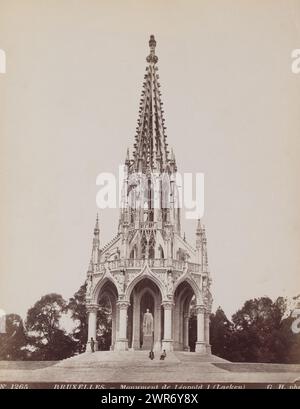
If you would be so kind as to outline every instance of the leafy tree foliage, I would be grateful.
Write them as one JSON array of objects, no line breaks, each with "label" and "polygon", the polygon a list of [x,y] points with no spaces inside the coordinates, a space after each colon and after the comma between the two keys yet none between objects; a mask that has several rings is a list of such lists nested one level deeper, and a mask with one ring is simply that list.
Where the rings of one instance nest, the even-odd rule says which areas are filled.
[{"label": "leafy tree foliage", "polygon": [[[80,353],[84,352],[86,347],[88,334],[88,330],[87,313],[85,301],[86,293],[86,283],[80,287],[80,288],[69,301],[67,308],[71,313],[71,318],[75,321],[76,325],[72,334],[73,338],[76,342],[76,352]],[[109,350],[111,343],[111,312],[112,314],[111,306],[108,300],[104,299],[99,304],[99,309],[97,313],[97,326],[96,339],[98,343],[99,350]]]},{"label": "leafy tree foliage", "polygon": [[274,303],[268,296],[246,301],[243,307],[234,314],[232,318],[232,322],[229,322],[222,310],[218,309],[215,315],[211,316],[211,340],[213,353],[231,361],[244,362],[288,363],[300,363],[299,345],[300,345],[299,335],[294,334],[291,329],[292,321],[290,317],[285,318],[286,307],[286,300],[280,296]]},{"label": "leafy tree foliage", "polygon": [[109,350],[111,345],[112,320],[111,318],[112,310],[108,300],[104,300],[100,303],[100,307],[97,313],[97,336],[98,346],[99,350]]},{"label": "leafy tree foliage", "polygon": [[86,284],[83,284],[75,294],[72,298],[70,298],[68,303],[67,308],[71,313],[71,318],[75,321],[76,325],[73,331],[72,336],[76,343],[76,349],[75,347],[76,352],[80,353],[84,352],[87,342],[88,331],[87,314],[86,306],[85,302],[86,292]]},{"label": "leafy tree foliage", "polygon": [[4,317],[5,328],[5,332],[0,334],[0,360],[22,360],[26,358],[26,354],[24,348],[27,342],[23,322],[20,316],[16,314],[9,314]]},{"label": "leafy tree foliage", "polygon": [[32,346],[36,349],[32,356],[33,359],[48,360],[54,360],[63,359],[73,355],[74,354],[75,344],[74,340],[66,334],[64,330],[60,328],[60,319],[66,308],[66,303],[62,296],[57,294],[47,294],[37,301],[33,307],[28,310],[26,324]]},{"label": "leafy tree foliage", "polygon": [[218,307],[215,314],[211,314],[210,321],[210,342],[212,346],[212,354],[222,357],[226,359],[232,359],[232,348],[233,324],[229,321],[221,307]]},{"label": "leafy tree foliage", "polygon": [[233,315],[232,319],[234,326],[234,334],[233,339],[238,347],[235,359],[251,362],[280,362],[288,347],[288,335],[282,330],[286,329],[282,326],[282,321],[285,310],[285,304],[283,299],[279,298],[274,303],[268,296],[256,299],[247,301],[242,308]]}]

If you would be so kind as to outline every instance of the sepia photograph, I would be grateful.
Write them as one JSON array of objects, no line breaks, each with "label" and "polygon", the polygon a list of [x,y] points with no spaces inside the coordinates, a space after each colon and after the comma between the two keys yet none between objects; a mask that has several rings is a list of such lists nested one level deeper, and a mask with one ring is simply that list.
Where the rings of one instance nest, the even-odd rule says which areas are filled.
[{"label": "sepia photograph", "polygon": [[[300,46],[300,0],[154,0],[150,2],[134,0],[0,0],[0,178],[1,188],[0,237],[0,389],[74,389],[123,390],[123,395],[102,392],[100,403],[122,403],[131,406],[138,400],[129,390],[248,389],[300,389]],[[198,403],[199,395],[145,394],[144,403],[165,403]]]}]

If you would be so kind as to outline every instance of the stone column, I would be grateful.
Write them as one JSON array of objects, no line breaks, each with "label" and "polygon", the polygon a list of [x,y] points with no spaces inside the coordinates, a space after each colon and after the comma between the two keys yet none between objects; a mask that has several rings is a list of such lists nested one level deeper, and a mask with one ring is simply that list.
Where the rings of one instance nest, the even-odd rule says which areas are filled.
[{"label": "stone column", "polygon": [[178,346],[181,349],[183,349],[184,343],[184,330],[183,332],[184,324],[184,316],[182,308],[180,308],[179,315],[179,327],[178,336],[179,334],[178,341],[179,341]]},{"label": "stone column", "polygon": [[155,321],[154,326],[154,337],[155,335],[154,342],[154,350],[156,351],[160,351],[161,349],[161,306],[159,302],[157,302],[155,306],[155,311],[154,316],[155,314],[154,321]]},{"label": "stone column", "polygon": [[173,308],[172,316],[173,328],[173,349],[174,349],[178,350],[180,345],[180,303],[178,299],[177,299],[175,304]]},{"label": "stone column", "polygon": [[197,320],[197,333],[196,352],[198,352],[202,354],[206,354],[205,331],[204,318],[204,314],[205,310],[203,305],[198,305],[196,306]]},{"label": "stone column", "polygon": [[183,329],[183,347],[185,351],[190,351],[189,342],[189,314],[184,314]]},{"label": "stone column", "polygon": [[162,342],[162,350],[171,351],[173,351],[172,327],[172,318],[173,302],[168,301],[161,303],[164,308],[164,338]]},{"label": "stone column", "polygon": [[115,346],[115,350],[119,351],[123,351],[128,350],[127,328],[127,311],[129,304],[129,302],[123,301],[118,301],[117,304],[118,313],[119,317],[118,323],[119,327],[118,335]]},{"label": "stone column", "polygon": [[89,304],[87,305],[88,319],[88,337],[86,349],[87,352],[91,352],[91,347],[90,342],[92,337],[94,341],[95,342],[94,349],[96,352],[98,349],[98,343],[96,340],[96,334],[97,316],[97,312],[99,307],[98,304]]},{"label": "stone column", "polygon": [[139,298],[135,291],[134,290],[133,299],[133,334],[132,347],[135,351],[140,349],[140,296]]},{"label": "stone column", "polygon": [[210,335],[209,333],[210,327],[210,312],[206,311],[205,314],[205,334],[206,352],[209,354],[211,354]]},{"label": "stone column", "polygon": [[111,343],[110,350],[114,350],[115,343],[116,337],[116,306],[115,301],[112,307],[112,326]]}]

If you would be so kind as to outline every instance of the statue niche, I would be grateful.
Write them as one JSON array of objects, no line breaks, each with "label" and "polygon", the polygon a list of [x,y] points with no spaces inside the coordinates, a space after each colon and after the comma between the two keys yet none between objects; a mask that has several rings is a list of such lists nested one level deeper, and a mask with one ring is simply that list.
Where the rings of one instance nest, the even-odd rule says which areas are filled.
[{"label": "statue niche", "polygon": [[154,321],[153,316],[149,309],[147,307],[146,311],[143,316],[142,327],[142,349],[145,350],[151,350],[153,349],[154,329]]},{"label": "statue niche", "polygon": [[147,307],[146,313],[144,313],[143,322],[143,335],[146,336],[152,336],[153,330],[153,316]]}]

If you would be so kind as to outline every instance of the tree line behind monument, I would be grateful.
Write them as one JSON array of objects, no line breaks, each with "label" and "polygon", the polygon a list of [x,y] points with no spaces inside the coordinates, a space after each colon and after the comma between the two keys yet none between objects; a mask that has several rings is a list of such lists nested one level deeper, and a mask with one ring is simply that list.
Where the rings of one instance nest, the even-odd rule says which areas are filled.
[{"label": "tree line behind monument", "polygon": [[[229,321],[220,306],[210,317],[210,336],[213,354],[234,362],[300,363],[300,334],[295,334],[291,329],[293,319],[288,309],[287,298],[280,297],[273,301],[267,297],[263,297],[246,301],[242,308],[237,311]],[[85,351],[87,339],[87,318],[85,302],[86,285],[82,285],[72,298],[67,301],[59,294],[47,294],[35,303],[33,307],[28,310],[25,323],[18,314],[7,314],[6,319],[6,333],[0,334],[0,360],[61,360]],[[100,350],[108,350],[111,343],[111,323],[110,310],[107,305],[101,305],[98,313],[97,324],[97,339]],[[190,347],[193,352],[196,338],[196,317],[192,307],[190,323]],[[74,321],[75,327],[68,332],[61,327],[61,320],[65,313]]]}]

